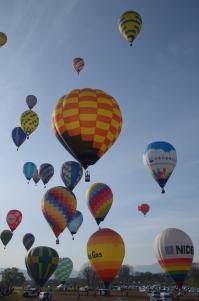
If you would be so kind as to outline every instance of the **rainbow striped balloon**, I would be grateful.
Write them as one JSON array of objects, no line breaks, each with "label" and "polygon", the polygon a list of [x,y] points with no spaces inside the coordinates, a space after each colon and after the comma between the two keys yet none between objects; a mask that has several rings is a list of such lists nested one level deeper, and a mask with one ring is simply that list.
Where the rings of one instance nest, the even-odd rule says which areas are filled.
[{"label": "rainbow striped balloon", "polygon": [[86,193],[86,197],[88,202],[88,207],[91,213],[95,219],[98,225],[104,220],[110,209],[112,205],[113,199],[113,194],[111,190],[106,184],[100,183],[96,183],[92,185],[91,185],[87,191]]},{"label": "rainbow striped balloon", "polygon": [[122,237],[118,233],[111,229],[106,228],[96,231],[89,239],[87,245],[87,252],[88,258],[91,264],[95,270],[100,279],[104,282],[105,287],[108,288],[110,284],[116,276],[122,264],[124,258],[125,252],[125,246]]},{"label": "rainbow striped balloon", "polygon": [[67,190],[66,188],[61,186],[57,186],[52,188],[47,191],[42,199],[41,204],[43,214],[45,218],[49,224],[57,239],[62,232],[63,232],[67,225],[69,219],[74,215],[76,211],[77,203],[75,196],[72,192]]},{"label": "rainbow striped balloon", "polygon": [[186,233],[181,230],[174,228],[168,228],[160,233],[155,240],[155,251],[157,259],[163,270],[169,274],[176,283],[179,288],[181,288],[186,278],[188,272],[191,268],[194,254],[194,249],[193,244],[190,237]]}]

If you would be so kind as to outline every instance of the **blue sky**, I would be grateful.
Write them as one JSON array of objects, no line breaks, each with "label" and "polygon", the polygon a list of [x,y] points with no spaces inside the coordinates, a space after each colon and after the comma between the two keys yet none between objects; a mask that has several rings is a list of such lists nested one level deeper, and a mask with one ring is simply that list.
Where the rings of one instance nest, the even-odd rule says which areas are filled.
[{"label": "blue sky", "polygon": [[[165,1],[151,0],[127,1],[117,0],[44,0],[40,1],[28,0],[15,1],[9,0],[0,0],[0,31],[5,32],[8,38],[7,44],[0,49],[0,89],[1,93],[0,128],[1,133],[0,164],[1,201],[0,230],[8,228],[5,219],[7,212],[12,209],[20,209],[23,214],[23,221],[14,234],[5,251],[0,245],[0,267],[24,267],[25,249],[22,244],[22,238],[25,233],[31,232],[36,236],[35,246],[44,245],[55,248],[61,257],[70,257],[74,264],[74,269],[78,269],[87,261],[86,244],[91,234],[97,230],[97,226],[87,207],[85,193],[90,184],[102,181],[112,189],[114,197],[113,205],[102,226],[114,229],[123,237],[126,248],[126,254],[124,262],[132,265],[156,263],[153,247],[155,236],[167,227],[174,227],[184,230],[192,238],[195,249],[194,261],[199,261],[198,213],[199,207],[198,181],[199,177],[199,145],[198,141],[199,115],[198,87],[199,47],[199,2],[195,0],[169,0]],[[123,129],[118,139],[105,156],[91,168],[91,183],[85,183],[83,179],[74,190],[78,203],[78,208],[84,216],[84,222],[73,242],[67,228],[60,237],[60,245],[56,245],[54,236],[41,211],[40,201],[45,192],[40,182],[36,188],[32,183],[28,184],[22,172],[23,164],[27,161],[33,161],[38,166],[42,163],[49,162],[55,166],[55,174],[47,188],[63,184],[59,174],[62,163],[73,159],[57,140],[51,128],[51,115],[57,101],[63,95],[72,89],[85,87],[96,88],[106,91],[116,99],[121,109],[123,118]],[[142,161],[143,152],[148,144],[156,140],[168,141],[176,148],[178,160],[176,168],[166,186],[166,195],[161,195],[159,187],[146,171]],[[40,117],[40,124],[38,128],[17,152],[10,133],[14,127],[19,125],[20,114],[27,109],[25,99],[28,94],[35,94],[39,102],[34,109]],[[127,10],[135,10],[141,14],[143,21],[142,31],[131,48],[117,30],[117,21],[120,15]],[[72,59],[78,56],[85,58],[86,66],[78,78],[72,66]],[[144,202],[150,203],[151,210],[145,219],[137,210],[137,206]]]}]

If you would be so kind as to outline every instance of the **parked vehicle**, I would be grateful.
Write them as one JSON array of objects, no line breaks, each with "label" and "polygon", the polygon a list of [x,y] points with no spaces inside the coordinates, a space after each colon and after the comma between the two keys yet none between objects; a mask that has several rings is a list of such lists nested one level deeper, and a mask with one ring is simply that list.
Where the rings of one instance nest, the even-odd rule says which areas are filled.
[{"label": "parked vehicle", "polygon": [[39,300],[48,301],[52,300],[51,297],[50,293],[48,292],[40,292],[39,295]]},{"label": "parked vehicle", "polygon": [[25,289],[23,293],[23,297],[29,298],[33,298],[37,297],[37,289],[35,288],[28,288],[26,289]]}]

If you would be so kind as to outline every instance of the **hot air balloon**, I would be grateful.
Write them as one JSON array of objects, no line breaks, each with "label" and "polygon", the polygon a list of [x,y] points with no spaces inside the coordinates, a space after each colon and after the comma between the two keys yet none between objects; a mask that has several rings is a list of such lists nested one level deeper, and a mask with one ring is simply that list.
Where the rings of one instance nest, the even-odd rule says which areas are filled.
[{"label": "hot air balloon", "polygon": [[32,95],[28,95],[26,98],[26,102],[30,110],[36,105],[37,101],[37,100],[36,96]]},{"label": "hot air balloon", "polygon": [[71,192],[81,179],[83,174],[83,170],[81,164],[75,161],[69,161],[62,164],[60,175],[61,173],[61,177],[67,189],[71,190]]},{"label": "hot air balloon", "polygon": [[20,121],[22,129],[23,129],[27,136],[27,140],[28,139],[30,134],[31,134],[35,131],[39,124],[39,118],[37,114],[34,111],[28,110],[26,111],[25,111],[21,114]]},{"label": "hot air balloon", "polygon": [[77,210],[76,209],[75,215],[71,218],[69,219],[68,224],[67,226],[69,230],[72,235],[73,239],[74,241],[74,239],[73,235],[76,234],[80,227],[83,221],[83,216],[81,212]]},{"label": "hot air balloon", "polygon": [[122,116],[118,105],[114,98],[103,91],[86,88],[81,90],[73,90],[59,99],[52,116],[52,126],[56,136],[61,143],[65,148],[76,160],[80,162],[85,170],[89,166],[94,164],[106,153],[116,140],[120,133],[122,125]]},{"label": "hot air balloon", "polygon": [[148,145],[144,153],[143,157],[143,161],[146,168],[150,173],[162,189],[162,193],[166,192],[165,191],[164,188],[176,165],[177,160],[177,156],[175,148],[169,143],[168,142],[164,142],[160,141],[162,142],[154,142]]},{"label": "hot air balloon", "polygon": [[58,266],[54,274],[55,279],[61,282],[62,282],[66,281],[69,277],[73,269],[73,263],[71,259],[69,258],[60,258],[59,261]]},{"label": "hot air balloon", "polygon": [[141,29],[142,25],[142,20],[140,14],[134,11],[127,11],[120,16],[118,23],[118,27],[119,31],[125,40],[126,39],[129,43],[131,47],[134,40],[138,35]]},{"label": "hot air balloon", "polygon": [[150,208],[150,206],[149,205],[144,203],[144,204],[139,205],[138,207],[138,211],[141,211],[144,215],[144,216],[149,212]]},{"label": "hot air balloon", "polygon": [[37,169],[35,172],[36,173],[34,173],[32,178],[35,184],[35,185],[40,181],[40,177]]},{"label": "hot air balloon", "polygon": [[86,196],[88,203],[88,207],[91,213],[95,219],[97,224],[99,225],[105,218],[109,211],[112,205],[113,199],[113,195],[111,190],[106,184],[100,183],[96,183],[92,185],[91,185],[86,192]]},{"label": "hot air balloon", "polygon": [[161,232],[155,239],[155,243],[154,247],[156,256],[159,263],[163,270],[168,273],[177,284],[178,288],[182,287],[188,272],[192,268],[192,264],[194,253],[194,249],[193,244],[190,237],[183,231],[179,229],[173,228],[168,228]]},{"label": "hot air balloon", "polygon": [[83,59],[79,57],[76,57],[78,58],[73,59],[73,66],[76,71],[78,74],[79,76],[79,73],[83,68],[85,64]]},{"label": "hot air balloon", "polygon": [[44,285],[54,272],[56,270],[59,260],[59,256],[57,252],[52,248],[44,246],[40,246],[31,249],[25,259],[25,262],[28,274],[35,282],[37,284],[41,287],[44,286]]},{"label": "hot air balloon", "polygon": [[46,185],[52,177],[54,174],[54,168],[51,164],[47,163],[43,163],[45,164],[41,164],[38,172],[39,174],[39,176],[42,181],[44,185],[45,188],[46,186]]},{"label": "hot air balloon", "polygon": [[14,142],[17,147],[17,151],[19,147],[23,144],[26,139],[26,135],[22,128],[20,127],[15,127],[12,131],[12,138]]},{"label": "hot air balloon", "polygon": [[104,282],[105,288],[109,288],[110,283],[113,281],[119,270],[122,264],[124,258],[125,252],[125,248],[123,240],[121,236],[116,232],[111,229],[106,228],[96,231],[89,239],[87,245],[87,250],[88,258],[91,264],[95,270],[100,279]]},{"label": "hot air balloon", "polygon": [[0,235],[0,238],[2,242],[5,247],[3,248],[5,248],[8,243],[11,239],[13,235],[12,231],[8,230],[3,230]]},{"label": "hot air balloon", "polygon": [[58,236],[63,232],[67,225],[69,219],[74,215],[76,211],[77,203],[76,199],[73,193],[69,191],[64,187],[60,186],[56,187],[54,187],[48,190],[45,194],[41,202],[42,211],[45,218],[50,226],[56,237],[57,238],[56,242],[58,245],[59,241]]},{"label": "hot air balloon", "polygon": [[6,44],[7,40],[7,37],[5,33],[1,32],[0,33],[0,47],[1,47]]},{"label": "hot air balloon", "polygon": [[33,176],[35,172],[37,169],[36,165],[32,162],[26,162],[23,167],[23,172],[25,176],[28,181],[28,184],[29,182]]},{"label": "hot air balloon", "polygon": [[16,229],[21,222],[22,218],[22,213],[18,210],[10,210],[7,214],[6,221],[9,227],[12,232]]},{"label": "hot air balloon", "polygon": [[35,239],[34,235],[30,233],[26,233],[23,238],[23,244],[25,247],[27,251],[31,248],[34,243]]}]

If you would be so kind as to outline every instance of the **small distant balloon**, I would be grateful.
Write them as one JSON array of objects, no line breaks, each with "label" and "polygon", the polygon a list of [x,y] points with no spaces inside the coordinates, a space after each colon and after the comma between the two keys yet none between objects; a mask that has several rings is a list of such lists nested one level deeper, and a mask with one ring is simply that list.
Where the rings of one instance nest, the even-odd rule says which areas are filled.
[{"label": "small distant balloon", "polygon": [[85,63],[83,59],[79,57],[75,58],[73,60],[73,66],[76,71],[78,74],[78,76],[80,72],[84,67]]},{"label": "small distant balloon", "polygon": [[26,102],[30,110],[36,105],[37,101],[37,100],[36,96],[32,95],[28,95],[26,98]]},{"label": "small distant balloon", "polygon": [[138,206],[138,211],[142,212],[145,216],[149,211],[150,209],[150,206],[148,204],[144,203]]},{"label": "small distant balloon", "polygon": [[14,142],[17,147],[17,151],[19,147],[24,143],[26,139],[26,135],[22,128],[20,127],[15,127],[12,131],[12,138]]},{"label": "small distant balloon", "polygon": [[40,181],[40,177],[37,169],[35,172],[36,173],[34,173],[32,178],[35,184],[36,184]]},{"label": "small distant balloon", "polygon": [[46,186],[46,185],[52,177],[54,174],[54,168],[51,164],[47,163],[43,163],[45,164],[41,164],[39,169],[38,172],[39,176],[42,181],[44,185],[45,188]]},{"label": "small distant balloon", "polygon": [[177,156],[175,148],[169,143],[167,142],[161,141],[157,141],[159,142],[154,142],[148,145],[144,153],[143,158],[144,165],[145,167],[149,172],[162,189],[162,193],[164,193],[165,192],[164,187],[165,186],[173,171],[176,165],[177,161]]},{"label": "small distant balloon", "polygon": [[11,239],[13,235],[12,231],[8,230],[3,230],[0,235],[0,238],[4,246],[6,247],[6,246],[9,242]]},{"label": "small distant balloon", "polygon": [[13,209],[15,210],[11,210],[7,213],[6,220],[6,221],[9,227],[12,232],[16,229],[21,222],[22,220],[22,214],[19,210]]},{"label": "small distant balloon", "polygon": [[26,233],[23,238],[23,244],[25,247],[27,251],[31,248],[35,241],[35,239],[34,235],[30,233]]},{"label": "small distant balloon", "polygon": [[81,212],[77,210],[76,209],[75,215],[71,218],[70,218],[67,226],[72,236],[76,234],[80,227],[83,221],[83,216]]},{"label": "small distant balloon", "polygon": [[39,119],[38,114],[31,110],[27,110],[22,113],[20,117],[20,121],[22,129],[23,129],[27,136],[28,139],[30,135],[31,134],[35,131],[39,124]]},{"label": "small distant balloon", "polygon": [[69,161],[62,164],[60,175],[61,173],[61,177],[67,189],[71,190],[71,192],[81,179],[83,174],[83,169],[80,163],[79,163],[75,161]]},{"label": "small distant balloon", "polygon": [[118,27],[119,31],[125,40],[126,39],[129,43],[131,47],[134,40],[138,35],[140,32],[142,25],[142,19],[139,13],[138,13],[134,11],[127,11],[121,15],[118,22]]},{"label": "small distant balloon", "polygon": [[35,172],[37,169],[36,165],[32,162],[26,162],[23,167],[23,172],[25,176],[28,181],[28,184],[29,182],[33,176]]},{"label": "small distant balloon", "polygon": [[5,33],[1,32],[0,33],[0,47],[1,47],[6,44],[7,40],[7,37]]}]

